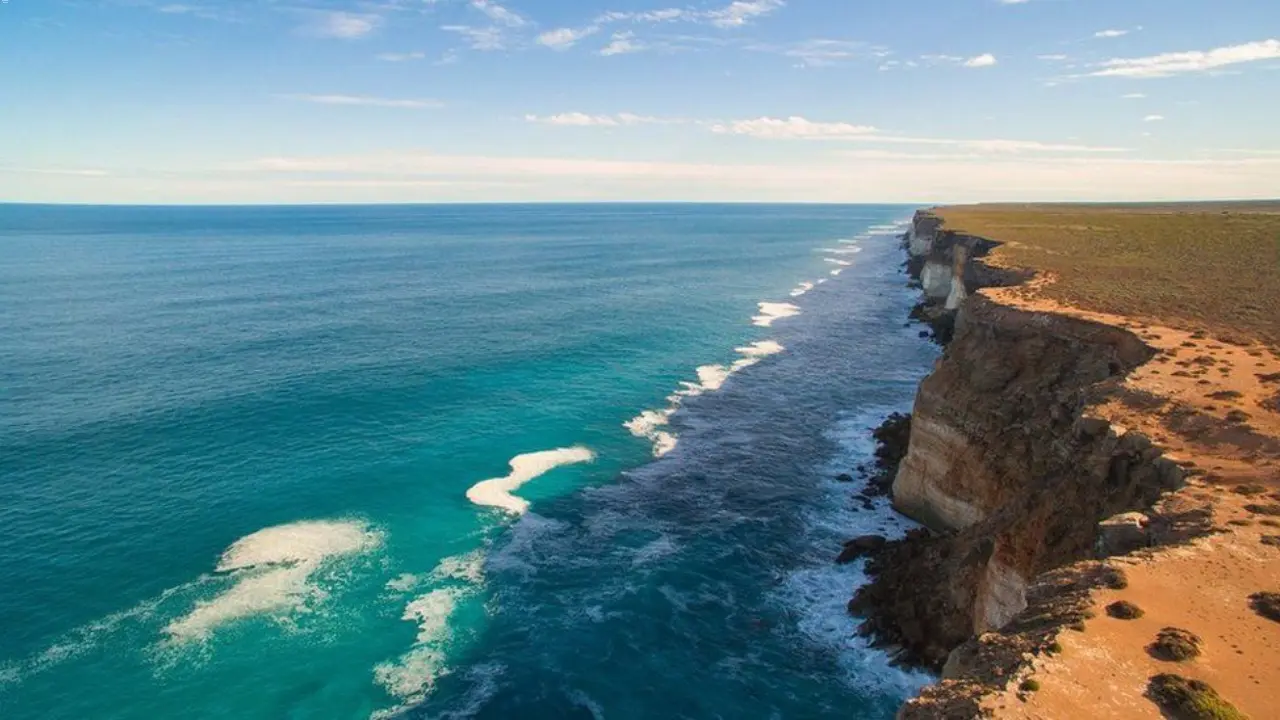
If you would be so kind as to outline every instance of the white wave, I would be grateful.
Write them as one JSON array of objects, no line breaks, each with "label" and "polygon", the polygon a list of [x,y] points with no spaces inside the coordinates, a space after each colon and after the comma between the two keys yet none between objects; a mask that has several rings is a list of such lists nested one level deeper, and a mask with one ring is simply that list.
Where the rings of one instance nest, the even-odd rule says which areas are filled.
[{"label": "white wave", "polygon": [[721,389],[730,376],[739,371],[758,363],[764,358],[784,351],[785,347],[773,340],[763,340],[734,350],[743,357],[727,365],[705,365],[697,368],[698,381],[681,381],[681,388],[668,397],[669,406],[661,410],[646,410],[623,424],[632,435],[646,439],[653,443],[653,453],[655,457],[661,457],[671,452],[678,444],[678,438],[669,428],[671,418],[685,399]]},{"label": "white wave", "polygon": [[844,267],[848,267],[853,265],[853,263],[849,261],[832,258],[825,258],[825,262],[839,266]]},{"label": "white wave", "polygon": [[760,327],[771,327],[775,321],[799,315],[801,310],[797,305],[786,303],[760,302],[758,305],[760,314],[752,318],[753,324]]},{"label": "white wave", "polygon": [[449,619],[465,591],[457,588],[445,588],[432,591],[416,598],[406,605],[401,619],[417,623],[418,630],[414,646],[396,661],[379,664],[374,669],[374,680],[396,698],[412,702],[421,699],[431,689],[438,678],[447,673],[447,644],[451,636]]},{"label": "white wave", "polygon": [[839,276],[843,271],[842,267],[834,270],[833,269],[830,273],[831,276]]},{"label": "white wave", "polygon": [[595,452],[585,447],[571,447],[518,455],[510,460],[511,473],[505,476],[482,481],[472,486],[466,493],[467,499],[478,505],[500,508],[516,514],[522,514],[528,510],[529,502],[511,493],[526,483],[560,466],[594,461]]},{"label": "white wave", "polygon": [[237,540],[221,556],[215,571],[230,574],[232,586],[211,599],[198,602],[188,614],[170,623],[164,631],[172,641],[188,641],[205,639],[219,626],[256,615],[288,613],[304,609],[309,602],[322,600],[326,593],[312,581],[313,575],[327,562],[336,558],[364,553],[381,544],[382,536],[361,521],[304,521],[263,529]]},{"label": "white wave", "polygon": [[583,691],[576,689],[572,689],[566,694],[569,698],[576,706],[584,708],[591,714],[592,720],[604,720],[606,716],[601,705]]},{"label": "white wave", "polygon": [[[825,433],[841,450],[815,471],[823,480],[822,486],[829,499],[805,514],[810,547],[822,548],[787,576],[776,592],[778,599],[796,612],[797,628],[806,641],[837,651],[845,682],[860,687],[869,687],[904,698],[914,694],[932,679],[928,675],[894,668],[888,654],[872,647],[857,631],[858,620],[846,611],[852,590],[867,583],[864,560],[842,566],[832,563],[831,557],[844,539],[876,533],[891,538],[900,537],[916,524],[893,512],[889,498],[875,498],[873,511],[855,510],[848,501],[849,486],[835,480],[837,474],[855,465],[873,460],[875,444],[871,429],[898,406],[873,408],[839,421]],[[902,406],[909,406],[911,396],[903,395]]]},{"label": "white wave", "polygon": [[674,554],[679,551],[678,545],[669,536],[665,534],[637,550],[632,560],[632,566],[643,565]]},{"label": "white wave", "polygon": [[388,590],[395,592],[407,592],[412,590],[420,584],[421,578],[416,575],[408,573],[404,573],[399,576],[387,582],[384,587]]},{"label": "white wave", "polygon": [[823,284],[827,282],[827,278],[823,278],[816,281],[816,284],[819,285]]},{"label": "white wave", "polygon": [[855,245],[866,240],[870,240],[872,236],[868,234],[863,234],[851,239],[843,239],[836,241],[840,244],[845,245]]},{"label": "white wave", "polygon": [[790,292],[790,296],[794,298],[802,296],[814,288],[815,284],[811,282],[801,282],[797,287]]},{"label": "white wave", "polygon": [[455,639],[450,620],[460,604],[474,597],[483,584],[483,551],[478,550],[442,559],[427,577],[431,582],[444,585],[416,597],[406,604],[401,619],[417,624],[417,633],[413,646],[396,660],[378,664],[373,670],[374,680],[402,703],[396,707],[375,712],[374,718],[393,717],[405,709],[424,699],[434,686],[437,680],[450,672],[448,665],[449,652]]},{"label": "white wave", "polygon": [[819,252],[835,255],[845,255],[856,254],[862,252],[862,248],[855,245],[847,245],[836,248],[824,248]]},{"label": "white wave", "polygon": [[460,555],[448,557],[442,560],[431,573],[431,579],[438,582],[451,581],[456,581],[474,584],[480,584],[483,580],[483,569],[485,557],[483,550],[476,550],[471,552]]}]

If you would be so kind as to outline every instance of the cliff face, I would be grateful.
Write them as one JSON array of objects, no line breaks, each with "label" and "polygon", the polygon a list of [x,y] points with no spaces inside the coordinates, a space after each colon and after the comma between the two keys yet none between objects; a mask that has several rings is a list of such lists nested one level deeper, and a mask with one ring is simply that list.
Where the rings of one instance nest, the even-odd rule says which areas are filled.
[{"label": "cliff face", "polygon": [[[1121,378],[1154,354],[1138,337],[1122,329],[1069,317],[1016,310],[970,294],[978,286],[1007,279],[1011,276],[969,261],[992,248],[989,242],[946,233],[932,216],[919,214],[906,243],[931,305],[925,312],[937,319],[954,315],[954,336],[934,371],[921,385],[913,413],[909,446],[893,485],[895,507],[935,532],[891,545],[869,562],[874,580],[851,602],[852,611],[867,618],[863,630],[905,650],[908,658],[940,669],[950,651],[975,634],[1001,627],[1026,606],[1027,583],[1045,571],[1093,555],[1100,521],[1118,513],[1147,506],[1181,482],[1181,471],[1140,435],[1111,428],[1107,422],[1086,417],[1086,407],[1118,388]],[[945,283],[937,270],[924,282],[930,267],[946,267]]]}]

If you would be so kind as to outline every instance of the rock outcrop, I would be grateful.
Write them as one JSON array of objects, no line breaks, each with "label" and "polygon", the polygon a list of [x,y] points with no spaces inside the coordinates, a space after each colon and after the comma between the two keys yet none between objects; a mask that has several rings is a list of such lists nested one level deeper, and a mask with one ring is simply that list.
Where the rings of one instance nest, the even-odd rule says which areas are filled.
[{"label": "rock outcrop", "polygon": [[953,649],[980,633],[1002,627],[1027,606],[1027,588],[1037,575],[1095,555],[1101,521],[1123,512],[1145,508],[1182,482],[1181,471],[1144,437],[1086,416],[1088,407],[1119,388],[1123,376],[1152,357],[1153,351],[1135,335],[1123,329],[1065,316],[1017,310],[973,294],[980,286],[1013,282],[1019,275],[972,262],[995,246],[989,241],[946,232],[932,215],[920,213],[906,239],[912,271],[919,270],[929,315],[938,322],[954,321],[954,335],[932,374],[921,385],[913,412],[907,453],[892,484],[895,508],[932,529],[873,553],[867,567],[874,579],[850,603],[851,611],[865,618],[863,630],[885,644],[901,648],[905,660],[940,669]]}]

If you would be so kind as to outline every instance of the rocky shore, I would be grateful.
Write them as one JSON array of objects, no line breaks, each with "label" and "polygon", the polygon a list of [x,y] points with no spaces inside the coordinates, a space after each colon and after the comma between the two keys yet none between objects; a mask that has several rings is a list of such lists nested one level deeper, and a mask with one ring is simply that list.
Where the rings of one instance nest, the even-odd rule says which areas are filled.
[{"label": "rocky shore", "polygon": [[857,537],[839,554],[841,563],[866,558],[870,581],[849,603],[850,612],[862,619],[861,630],[907,665],[929,668],[942,678],[901,709],[899,718],[967,718],[991,715],[990,698],[1003,692],[1040,659],[1061,650],[1060,633],[1085,627],[1097,591],[1123,589],[1125,572],[1109,559],[1203,537],[1213,532],[1213,510],[1179,501],[1194,462],[1172,458],[1141,429],[1117,424],[1102,408],[1140,404],[1144,399],[1126,379],[1162,354],[1141,330],[1075,313],[1047,312],[1009,299],[1037,280],[1032,272],[985,261],[999,243],[949,230],[938,214],[921,210],[903,240],[908,255],[907,270],[924,295],[911,317],[927,324],[945,351],[931,375],[922,382],[910,417],[895,416],[876,432],[880,447],[875,468],[864,468],[870,491],[891,491],[895,509],[925,526],[899,542]]}]

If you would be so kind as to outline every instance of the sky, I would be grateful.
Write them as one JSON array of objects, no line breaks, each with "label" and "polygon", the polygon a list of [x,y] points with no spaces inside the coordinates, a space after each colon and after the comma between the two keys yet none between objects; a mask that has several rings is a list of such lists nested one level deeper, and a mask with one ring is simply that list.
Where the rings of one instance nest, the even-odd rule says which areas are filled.
[{"label": "sky", "polygon": [[1280,197],[1280,2],[1271,0],[623,0],[0,0],[0,202],[231,203],[553,201],[940,202],[1047,200],[1160,200]]}]

